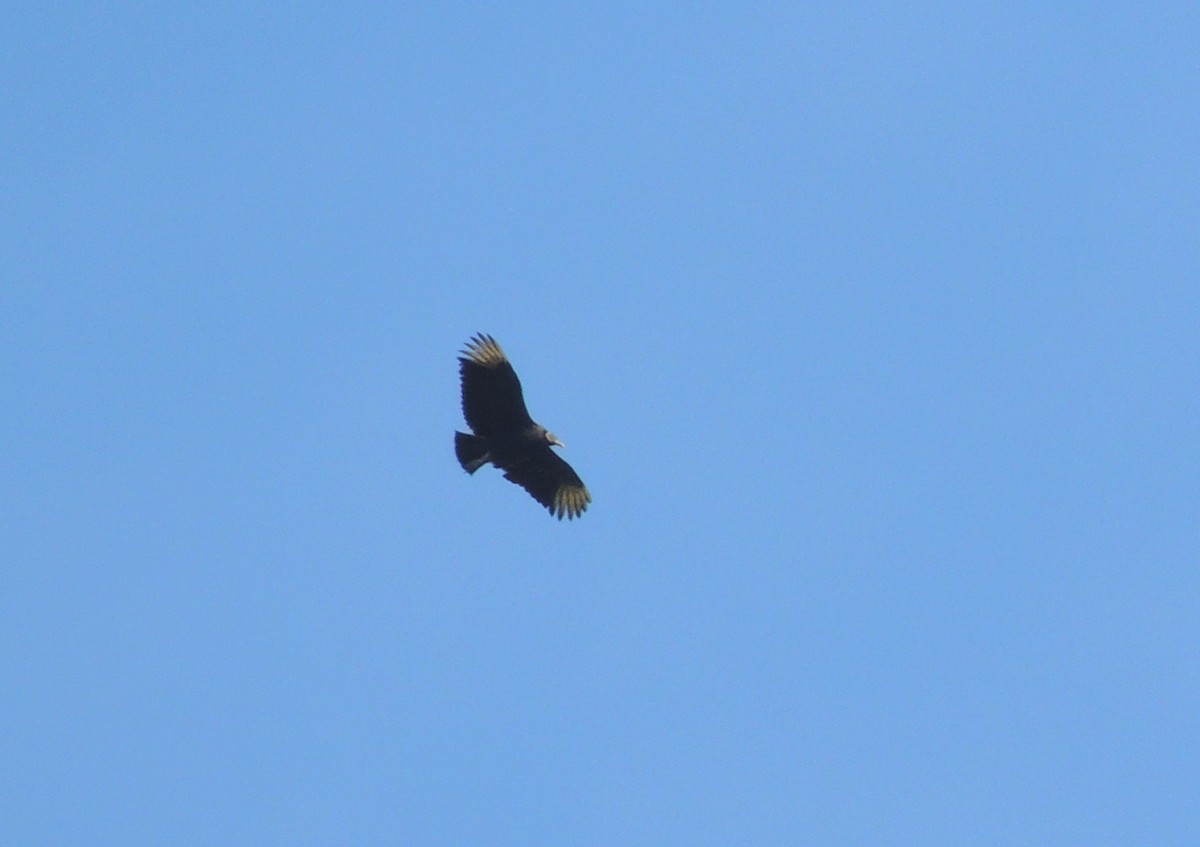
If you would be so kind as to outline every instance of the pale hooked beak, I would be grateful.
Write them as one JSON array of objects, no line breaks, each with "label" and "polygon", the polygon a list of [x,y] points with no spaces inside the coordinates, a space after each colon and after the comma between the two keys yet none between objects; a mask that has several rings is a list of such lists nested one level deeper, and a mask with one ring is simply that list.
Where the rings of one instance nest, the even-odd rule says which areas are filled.
[{"label": "pale hooked beak", "polygon": [[556,437],[550,440],[550,444],[553,446],[557,446],[565,449],[566,445]]}]

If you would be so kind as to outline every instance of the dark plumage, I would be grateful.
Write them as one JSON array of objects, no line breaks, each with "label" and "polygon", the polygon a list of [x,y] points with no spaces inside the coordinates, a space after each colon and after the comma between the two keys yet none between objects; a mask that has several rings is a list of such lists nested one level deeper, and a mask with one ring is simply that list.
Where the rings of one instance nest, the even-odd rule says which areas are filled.
[{"label": "dark plumage", "polygon": [[503,351],[492,337],[480,333],[470,340],[459,358],[463,414],[474,435],[455,432],[455,453],[462,467],[471,474],[489,462],[504,472],[505,478],[521,486],[559,519],[579,517],[586,509],[592,498],[585,485],[569,464],[552,451],[551,446],[564,446],[550,431],[532,420],[525,406],[520,381]]}]

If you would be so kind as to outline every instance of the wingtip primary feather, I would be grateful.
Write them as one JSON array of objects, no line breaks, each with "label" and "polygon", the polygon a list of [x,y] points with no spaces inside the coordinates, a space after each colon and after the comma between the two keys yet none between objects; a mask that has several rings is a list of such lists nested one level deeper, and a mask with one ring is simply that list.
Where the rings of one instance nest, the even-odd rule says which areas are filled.
[{"label": "wingtip primary feather", "polygon": [[506,355],[503,350],[493,337],[485,333],[475,333],[464,346],[460,356],[460,361],[473,363],[485,367],[495,367],[508,361]]},{"label": "wingtip primary feather", "polygon": [[550,512],[561,521],[564,516],[570,521],[580,516],[586,511],[592,498],[587,488],[583,486],[561,486],[556,492],[552,504],[548,507]]}]

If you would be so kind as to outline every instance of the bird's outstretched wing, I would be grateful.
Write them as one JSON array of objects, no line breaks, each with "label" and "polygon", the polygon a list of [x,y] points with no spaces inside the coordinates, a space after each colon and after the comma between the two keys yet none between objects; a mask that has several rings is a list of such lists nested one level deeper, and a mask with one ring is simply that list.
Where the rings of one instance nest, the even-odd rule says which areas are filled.
[{"label": "bird's outstretched wing", "polygon": [[464,417],[476,435],[486,436],[526,429],[533,423],[525,406],[520,382],[511,364],[497,342],[490,335],[478,334],[472,338],[459,358],[462,389],[462,406]]},{"label": "bird's outstretched wing", "polygon": [[533,498],[561,520],[564,516],[571,520],[583,514],[591,500],[591,494],[571,466],[546,446],[531,453],[527,459],[505,470],[505,478],[523,487]]}]

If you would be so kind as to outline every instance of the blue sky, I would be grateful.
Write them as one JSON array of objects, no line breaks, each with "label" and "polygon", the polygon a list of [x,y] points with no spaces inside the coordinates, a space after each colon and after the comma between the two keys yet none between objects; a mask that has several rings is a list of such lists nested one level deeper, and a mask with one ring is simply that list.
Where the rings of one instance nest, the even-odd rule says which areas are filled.
[{"label": "blue sky", "polygon": [[[1195,4],[286,4],[10,4],[0,26],[0,382],[0,537],[3,541],[0,840],[7,844],[440,845],[1189,845],[1200,843],[1200,437],[1200,156],[1200,11]],[[455,353],[475,331],[495,334],[519,369],[533,415],[558,433],[595,499],[583,520],[559,523],[491,469],[469,478],[454,463],[450,433],[461,426]]]}]

